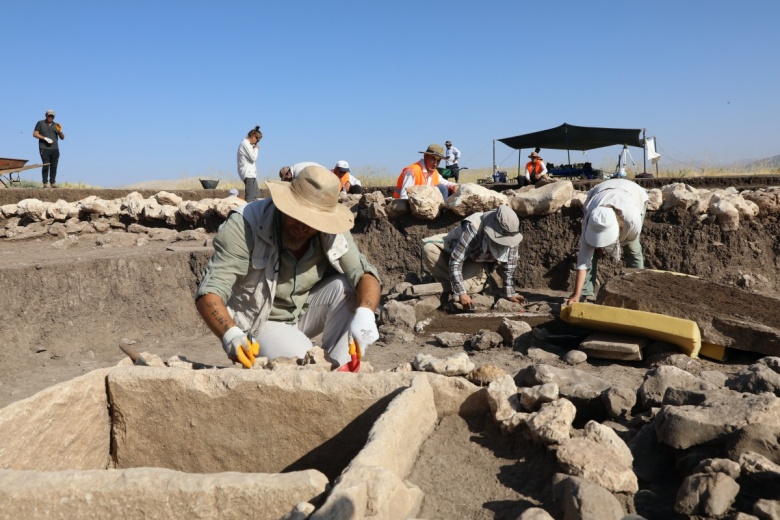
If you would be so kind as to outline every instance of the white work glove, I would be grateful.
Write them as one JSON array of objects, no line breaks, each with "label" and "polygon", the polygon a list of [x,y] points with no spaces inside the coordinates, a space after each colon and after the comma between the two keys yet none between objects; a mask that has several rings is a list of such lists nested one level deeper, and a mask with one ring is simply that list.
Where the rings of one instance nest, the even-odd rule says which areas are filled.
[{"label": "white work glove", "polygon": [[246,368],[251,368],[260,349],[259,344],[255,341],[251,341],[239,327],[233,326],[223,335],[222,342],[223,348],[229,358],[234,362],[239,362]]},{"label": "white work glove", "polygon": [[361,352],[361,357],[365,355],[367,347],[374,343],[379,337],[375,319],[375,315],[373,311],[366,307],[358,307],[351,323],[349,329]]},{"label": "white work glove", "polygon": [[50,138],[46,137],[44,139],[48,144],[52,144],[53,142],[54,141]]}]

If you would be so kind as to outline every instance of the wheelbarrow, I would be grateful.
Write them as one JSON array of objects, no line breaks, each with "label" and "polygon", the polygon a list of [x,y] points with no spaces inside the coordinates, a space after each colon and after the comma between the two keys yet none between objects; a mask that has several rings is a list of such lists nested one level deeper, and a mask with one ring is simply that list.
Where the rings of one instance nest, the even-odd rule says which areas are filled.
[{"label": "wheelbarrow", "polygon": [[50,163],[29,165],[25,166],[28,160],[7,158],[0,158],[0,183],[5,187],[21,186],[20,172],[25,170],[37,168],[48,165]]}]

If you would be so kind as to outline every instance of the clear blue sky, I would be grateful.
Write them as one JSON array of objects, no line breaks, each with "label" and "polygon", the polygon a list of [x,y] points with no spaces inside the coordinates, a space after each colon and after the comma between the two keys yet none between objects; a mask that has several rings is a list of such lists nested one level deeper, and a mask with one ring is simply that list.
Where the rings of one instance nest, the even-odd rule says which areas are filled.
[{"label": "clear blue sky", "polygon": [[[257,123],[263,132],[258,162],[260,177],[274,177],[282,165],[312,160],[328,166],[347,159],[357,172],[371,170],[395,175],[430,143],[451,140],[463,152],[462,167],[490,167],[494,139],[570,124],[645,129],[657,138],[666,168],[676,162],[721,164],[780,155],[778,136],[780,68],[780,2],[773,0],[738,2],[720,0],[643,2],[562,0],[549,2],[513,0],[480,1],[229,1],[40,1],[0,0],[2,79],[0,87],[0,156],[40,160],[32,130],[47,108],[54,108],[65,132],[58,181],[114,187],[147,180],[236,175],[236,147]],[[618,147],[588,153],[572,152],[572,162],[617,159]],[[505,168],[517,165],[517,154],[498,142],[496,160]],[[542,153],[547,161],[565,162],[566,151]],[[642,149],[631,149],[635,161],[641,164]],[[39,181],[37,169],[24,175]]]}]

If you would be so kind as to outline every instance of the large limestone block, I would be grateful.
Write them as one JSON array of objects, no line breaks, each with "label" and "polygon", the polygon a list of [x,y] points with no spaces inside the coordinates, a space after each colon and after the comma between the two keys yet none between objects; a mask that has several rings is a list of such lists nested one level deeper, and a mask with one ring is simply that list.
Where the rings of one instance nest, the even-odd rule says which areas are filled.
[{"label": "large limestone block", "polygon": [[301,469],[316,468],[332,478],[338,475],[363,446],[373,423],[396,394],[409,385],[408,380],[395,373],[355,374],[295,370],[285,371],[254,371],[234,369],[207,372],[144,367],[122,367],[111,370],[108,379],[113,421],[114,458],[118,468],[141,467],[165,467],[181,471],[201,473],[232,471],[272,473]]},{"label": "large limestone block", "polygon": [[444,201],[441,193],[436,186],[412,186],[407,189],[409,205],[412,215],[419,219],[428,220],[433,220],[438,216],[440,208]]},{"label": "large limestone block", "polygon": [[560,444],[566,441],[570,438],[570,431],[577,411],[574,405],[569,401],[565,399],[559,399],[559,400],[544,404],[539,411],[532,415],[526,422],[528,426],[533,439],[546,445],[555,444]]},{"label": "large limestone block", "polygon": [[723,473],[707,474],[700,473],[688,476],[679,488],[675,506],[675,511],[682,514],[704,516],[710,518],[719,518],[726,514],[733,503],[739,491],[740,487],[733,478]]},{"label": "large limestone block", "polygon": [[[464,378],[444,376],[432,373],[425,373],[433,389],[436,408],[439,419],[445,415],[458,414],[462,416],[481,415],[489,410],[487,390],[473,384]],[[406,376],[413,378],[413,374]]]},{"label": "large limestone block", "polygon": [[554,498],[564,512],[563,518],[567,519],[590,520],[622,520],[625,514],[617,498],[604,488],[586,479],[562,474],[556,474],[553,480],[553,488]]},{"label": "large limestone block", "polygon": [[445,207],[452,210],[456,214],[463,217],[470,215],[477,212],[483,212],[495,209],[502,204],[507,204],[508,200],[506,195],[477,184],[471,183],[467,183],[460,186],[456,192],[446,200]]},{"label": "large limestone block", "polygon": [[391,471],[375,466],[354,466],[339,478],[322,507],[311,516],[311,520],[360,520],[368,518],[375,520],[393,520],[415,518],[421,506],[424,494],[418,486],[401,479]]},{"label": "large limestone block", "polygon": [[278,520],[300,502],[313,501],[327,490],[328,480],[322,473],[312,470],[275,474],[238,473],[192,474],[157,468],[138,469],[44,472],[0,471],[0,501],[3,518],[35,519],[40,518],[113,518],[138,519],[158,518],[175,519],[212,518],[226,519],[259,519]]},{"label": "large limestone block", "polygon": [[519,382],[519,386],[533,386],[542,385],[548,383],[553,383],[557,384],[560,390],[560,394],[566,396],[567,394],[574,393],[577,388],[585,388],[590,393],[598,395],[612,386],[610,383],[598,377],[583,371],[571,368],[562,368],[541,364],[527,367],[519,371],[515,379]]},{"label": "large limestone block", "polygon": [[732,396],[716,395],[700,405],[664,406],[655,419],[658,441],[674,448],[684,449],[711,441],[725,441],[724,436],[750,424],[763,424],[770,428],[780,428],[780,398],[767,393],[758,395],[744,394],[736,394]]},{"label": "large limestone block", "polygon": [[674,366],[659,366],[647,372],[644,380],[637,393],[640,402],[644,408],[649,408],[653,406],[661,406],[664,401],[664,396],[668,389],[672,389],[705,393],[715,391],[717,387],[693,375],[686,371]]},{"label": "large limestone block", "polygon": [[584,478],[599,485],[612,492],[619,492],[636,493],[638,489],[638,481],[636,476],[633,472],[630,463],[626,464],[611,447],[587,438],[572,438],[564,441],[562,445],[557,448],[556,455],[558,462],[567,474]]},{"label": "large limestone block", "polygon": [[661,188],[663,200],[662,210],[667,211],[679,207],[686,210],[694,204],[699,201],[698,191],[692,187],[682,183],[672,183]]},{"label": "large limestone block", "polygon": [[366,445],[351,462],[349,466],[378,466],[391,471],[401,478],[406,477],[416,461],[420,448],[433,430],[437,421],[437,416],[432,388],[426,377],[421,375],[413,379],[411,387],[405,390],[392,401],[385,411],[374,424],[370,431]]},{"label": "large limestone block", "polygon": [[43,202],[37,199],[23,199],[17,203],[16,216],[29,218],[31,220],[38,222],[45,220],[47,216],[47,211],[51,203],[49,202]]},{"label": "large limestone block", "polygon": [[508,205],[521,217],[533,215],[550,215],[560,210],[572,197],[574,189],[571,181],[556,182],[531,190],[520,192],[516,192],[509,200]]},{"label": "large limestone block", "polygon": [[755,191],[747,191],[740,193],[745,200],[755,203],[758,209],[758,217],[764,217],[780,213],[780,201],[778,201],[778,193],[775,191],[771,191],[764,189],[760,189]]},{"label": "large limestone block", "polygon": [[106,388],[106,377],[110,369],[100,369],[45,389],[28,398],[11,404],[0,410],[0,469],[52,471],[71,469],[76,470],[103,469],[108,466],[110,454],[110,426]]},{"label": "large limestone block", "polygon": [[[733,286],[722,285],[701,279],[669,272],[655,271],[646,269],[626,272],[609,279],[599,293],[600,303],[609,306],[657,313],[694,321],[700,329],[702,342],[780,357],[780,300],[760,294],[748,292]],[[701,295],[715,293],[723,296],[716,301],[704,300]]]}]

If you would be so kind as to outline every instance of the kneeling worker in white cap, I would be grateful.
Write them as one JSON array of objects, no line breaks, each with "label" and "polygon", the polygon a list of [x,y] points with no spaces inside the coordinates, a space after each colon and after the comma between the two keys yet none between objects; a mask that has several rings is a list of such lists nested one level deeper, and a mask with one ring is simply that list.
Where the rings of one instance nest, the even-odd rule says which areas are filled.
[{"label": "kneeling worker in white cap", "polygon": [[349,231],[354,225],[353,213],[338,202],[340,185],[334,174],[318,164],[304,168],[291,182],[267,181],[270,197],[236,208],[221,227],[214,240],[215,251],[208,264],[196,295],[196,306],[204,321],[214,334],[221,339],[223,348],[230,359],[250,369],[255,357],[303,357],[312,346],[311,339],[322,333],[322,348],[342,366],[356,360],[349,351],[348,336],[353,337],[359,349],[358,358],[378,337],[374,314],[380,299],[381,287],[377,271],[358,250]]},{"label": "kneeling worker in white cap", "polygon": [[646,211],[648,196],[644,188],[627,179],[611,179],[603,182],[590,190],[584,205],[584,213],[576,269],[576,278],[574,291],[564,304],[569,305],[594,294],[594,287],[597,276],[598,259],[606,254],[612,255],[618,261],[622,250],[628,268],[644,269],[644,263],[640,237]]},{"label": "kneeling worker in white cap", "polygon": [[519,230],[519,219],[516,213],[506,205],[501,204],[496,210],[475,213],[467,217],[449,233],[437,235],[423,239],[423,248],[422,259],[424,268],[440,283],[450,285],[453,295],[466,311],[474,307],[470,294],[478,293],[483,289],[487,278],[487,267],[494,263],[503,281],[503,297],[517,303],[524,303],[524,297],[516,293],[514,286],[514,274],[518,260],[518,246],[523,237]]}]

